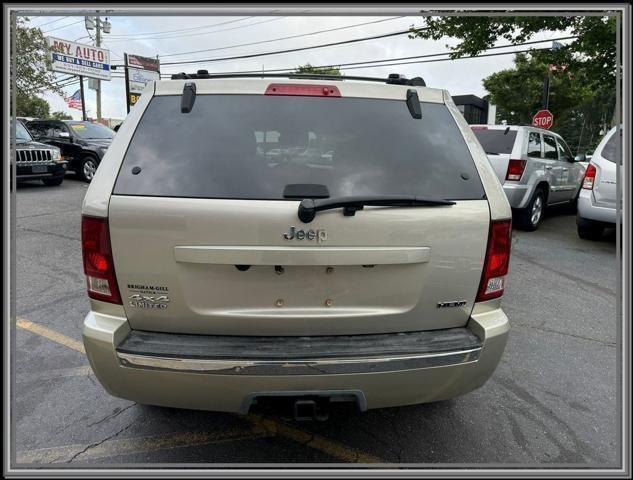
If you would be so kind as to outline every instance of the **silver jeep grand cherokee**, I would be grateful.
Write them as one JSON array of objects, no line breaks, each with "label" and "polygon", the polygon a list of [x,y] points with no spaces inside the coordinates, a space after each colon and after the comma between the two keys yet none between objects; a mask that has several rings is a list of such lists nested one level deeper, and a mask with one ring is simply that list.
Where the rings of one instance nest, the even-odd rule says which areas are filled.
[{"label": "silver jeep grand cherokee", "polygon": [[502,356],[510,326],[501,306],[511,246],[511,210],[500,183],[481,146],[445,90],[429,88],[395,75],[377,82],[325,77],[215,78],[202,71],[149,85],[117,134],[87,192],[82,209],[83,258],[91,309],[84,321],[83,340],[93,372],[111,395],[153,405],[246,413],[253,404],[272,396],[294,402],[298,415],[310,416],[318,402],[353,401],[361,410],[442,400],[469,392],[487,382]]}]

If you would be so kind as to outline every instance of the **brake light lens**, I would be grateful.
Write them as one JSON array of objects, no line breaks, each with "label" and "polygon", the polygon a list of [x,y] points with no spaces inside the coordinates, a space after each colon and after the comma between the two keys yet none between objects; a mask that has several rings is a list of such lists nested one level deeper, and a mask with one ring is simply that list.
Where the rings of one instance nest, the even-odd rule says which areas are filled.
[{"label": "brake light lens", "polygon": [[87,289],[89,297],[101,301],[117,304],[122,304],[116,280],[112,255],[108,222],[107,219],[86,216],[82,216],[82,248],[84,271],[87,282]]},{"label": "brake light lens", "polygon": [[474,130],[487,130],[488,128],[486,126],[476,125],[471,125],[471,129]]},{"label": "brake light lens", "polygon": [[341,97],[340,91],[337,87],[332,85],[312,84],[270,84],[265,91],[265,95],[277,95],[286,96],[290,95],[305,96],[339,97]]},{"label": "brake light lens", "polygon": [[596,175],[597,171],[594,165],[590,163],[587,167],[585,173],[583,180],[582,188],[585,189],[593,190]]},{"label": "brake light lens", "polygon": [[525,169],[526,164],[526,160],[510,159],[508,165],[506,177],[506,180],[519,181],[521,178]]},{"label": "brake light lens", "polygon": [[491,221],[486,254],[482,276],[476,301],[480,302],[500,297],[504,294],[505,278],[508,272],[511,246],[511,239],[512,223],[510,219],[509,220],[495,221]]}]

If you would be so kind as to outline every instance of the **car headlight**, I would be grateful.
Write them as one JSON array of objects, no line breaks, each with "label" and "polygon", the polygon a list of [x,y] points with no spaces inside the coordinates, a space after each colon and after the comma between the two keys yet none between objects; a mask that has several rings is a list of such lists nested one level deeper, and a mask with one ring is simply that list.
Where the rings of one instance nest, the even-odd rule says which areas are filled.
[{"label": "car headlight", "polygon": [[56,150],[52,150],[52,160],[56,162],[59,162],[63,160],[63,158],[61,154],[61,150],[59,149],[54,149]]}]

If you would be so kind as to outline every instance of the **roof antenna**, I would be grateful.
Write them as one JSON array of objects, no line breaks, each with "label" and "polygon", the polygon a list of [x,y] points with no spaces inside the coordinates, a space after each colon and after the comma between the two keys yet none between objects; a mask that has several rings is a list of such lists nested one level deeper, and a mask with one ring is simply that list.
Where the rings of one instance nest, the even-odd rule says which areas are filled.
[{"label": "roof antenna", "polygon": [[193,107],[196,97],[196,84],[193,82],[187,82],[184,86],[182,95],[181,100],[181,113],[190,113]]}]

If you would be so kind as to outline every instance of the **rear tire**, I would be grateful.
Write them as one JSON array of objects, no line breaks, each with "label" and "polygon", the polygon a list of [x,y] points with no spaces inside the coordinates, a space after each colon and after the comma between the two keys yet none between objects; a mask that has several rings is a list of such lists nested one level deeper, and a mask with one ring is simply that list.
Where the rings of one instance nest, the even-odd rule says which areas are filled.
[{"label": "rear tire", "polygon": [[538,188],[535,192],[525,208],[518,210],[516,213],[515,223],[518,229],[528,231],[535,231],[541,223],[545,210],[546,200],[546,196],[545,192],[542,188]]},{"label": "rear tire", "polygon": [[90,183],[96,172],[98,166],[98,162],[95,157],[90,156],[86,156],[81,162],[78,171],[79,176],[81,180],[87,183]]},{"label": "rear tire", "polygon": [[52,178],[48,178],[42,179],[42,182],[47,186],[57,186],[61,185],[64,179],[63,175],[60,177]]},{"label": "rear tire", "polygon": [[599,240],[602,238],[605,229],[603,225],[581,217],[577,217],[577,230],[578,234],[581,239],[590,240]]}]

